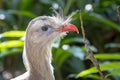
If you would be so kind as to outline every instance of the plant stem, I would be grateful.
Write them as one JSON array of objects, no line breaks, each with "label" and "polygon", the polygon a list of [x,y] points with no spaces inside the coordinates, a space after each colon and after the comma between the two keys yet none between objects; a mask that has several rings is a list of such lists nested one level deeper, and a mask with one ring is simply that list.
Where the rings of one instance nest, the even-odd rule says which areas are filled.
[{"label": "plant stem", "polygon": [[89,57],[91,61],[98,71],[100,75],[102,80],[105,80],[104,76],[101,70],[98,62],[97,59],[96,60],[92,51],[91,51],[86,41],[85,32],[83,25],[82,14],[80,11],[80,20],[82,32],[84,44],[88,54],[89,54]]}]

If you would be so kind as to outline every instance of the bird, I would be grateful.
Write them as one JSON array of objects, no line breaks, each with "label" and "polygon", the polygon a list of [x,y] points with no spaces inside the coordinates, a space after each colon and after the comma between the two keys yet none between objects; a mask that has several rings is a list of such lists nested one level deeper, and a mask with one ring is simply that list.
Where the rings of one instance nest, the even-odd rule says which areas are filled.
[{"label": "bird", "polygon": [[23,62],[25,66],[26,70],[27,71],[23,74],[15,78],[11,79],[12,80],[55,80],[54,73],[54,69],[51,63],[52,61],[52,55],[51,48],[52,50],[52,45],[56,39],[63,37],[65,35],[70,32],[75,32],[79,33],[78,28],[74,25],[70,23],[71,19],[71,17],[70,16],[66,18],[61,17],[59,14],[55,14],[57,15],[49,16],[39,16],[35,18],[30,21],[26,30],[25,37],[23,56]]}]

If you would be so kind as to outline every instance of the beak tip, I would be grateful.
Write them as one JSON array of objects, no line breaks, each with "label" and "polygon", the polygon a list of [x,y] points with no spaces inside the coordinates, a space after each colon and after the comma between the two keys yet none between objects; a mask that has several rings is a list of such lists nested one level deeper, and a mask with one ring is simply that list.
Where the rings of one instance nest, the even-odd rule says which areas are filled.
[{"label": "beak tip", "polygon": [[78,33],[76,34],[79,34],[79,30],[75,31]]},{"label": "beak tip", "polygon": [[78,29],[75,25],[71,24],[70,25],[69,23],[65,25],[66,31],[67,31],[71,32],[69,31],[76,32],[79,34],[79,30]]}]

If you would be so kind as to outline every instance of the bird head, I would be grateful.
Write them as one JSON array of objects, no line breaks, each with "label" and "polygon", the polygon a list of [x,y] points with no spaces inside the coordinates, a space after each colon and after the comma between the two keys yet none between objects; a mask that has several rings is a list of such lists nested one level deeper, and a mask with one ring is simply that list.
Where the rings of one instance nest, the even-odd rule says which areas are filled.
[{"label": "bird head", "polygon": [[74,31],[78,33],[79,32],[76,26],[72,24],[70,24],[68,19],[64,20],[63,18],[52,16],[53,17],[49,16],[42,16],[38,17],[34,19],[29,23],[26,33],[27,37],[26,35],[27,39],[29,39],[30,42],[36,44],[43,44],[47,43],[48,44],[54,41],[55,39],[60,37],[64,35],[68,32],[72,32]]}]

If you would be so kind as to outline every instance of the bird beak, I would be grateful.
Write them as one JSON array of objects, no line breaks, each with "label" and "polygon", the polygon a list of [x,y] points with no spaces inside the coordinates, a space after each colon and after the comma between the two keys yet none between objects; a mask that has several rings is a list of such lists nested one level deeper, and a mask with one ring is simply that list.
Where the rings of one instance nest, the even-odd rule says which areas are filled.
[{"label": "bird beak", "polygon": [[68,23],[69,24],[65,24],[61,29],[60,27],[58,31],[61,32],[75,32],[79,33],[79,31],[77,27],[75,25]]}]

